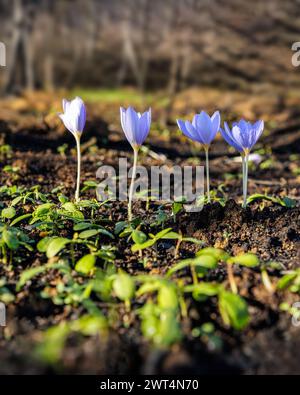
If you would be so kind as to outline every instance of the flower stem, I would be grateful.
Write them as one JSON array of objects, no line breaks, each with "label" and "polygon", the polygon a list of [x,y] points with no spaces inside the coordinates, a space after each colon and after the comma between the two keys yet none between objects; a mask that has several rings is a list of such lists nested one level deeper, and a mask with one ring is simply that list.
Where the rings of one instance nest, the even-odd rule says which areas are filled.
[{"label": "flower stem", "polygon": [[[179,238],[176,244],[174,255],[174,258],[177,259],[179,252],[180,246],[182,241],[182,237],[181,238]],[[181,234],[181,231],[180,234],[182,236]]]},{"label": "flower stem", "polygon": [[77,202],[79,201],[80,183],[81,164],[81,156],[80,139],[81,135],[78,133],[74,135],[76,136],[75,137],[77,148],[77,178],[75,196],[75,201]]},{"label": "flower stem", "polygon": [[206,163],[206,172],[207,190],[207,200],[209,204],[211,202],[210,191],[210,182],[209,165],[209,151],[208,147],[205,147]]},{"label": "flower stem", "polygon": [[181,311],[181,314],[183,318],[187,318],[188,316],[188,312],[186,303],[183,296],[181,295],[179,298],[179,303]]},{"label": "flower stem", "polygon": [[132,174],[131,183],[129,192],[128,207],[128,221],[131,222],[132,220],[132,202],[133,198],[134,184],[136,176],[137,164],[139,148],[137,147],[135,147],[133,148],[134,152],[134,160]]},{"label": "flower stem", "polygon": [[196,271],[195,266],[191,265],[191,271],[193,282],[194,285],[198,284],[198,277]]},{"label": "flower stem", "polygon": [[247,198],[248,180],[248,154],[244,154],[242,158],[243,162],[243,208],[246,208],[247,204]]},{"label": "flower stem", "polygon": [[261,271],[261,275],[262,281],[267,291],[271,294],[275,293],[274,292],[274,289],[273,284],[272,284],[267,271],[268,270],[264,269]]},{"label": "flower stem", "polygon": [[244,198],[245,182],[245,157],[243,153],[242,156],[242,182],[243,188],[242,186],[243,190],[243,207],[244,205]]},{"label": "flower stem", "polygon": [[234,294],[238,294],[238,289],[235,280],[233,270],[232,264],[227,262],[227,270],[228,278],[231,290]]}]

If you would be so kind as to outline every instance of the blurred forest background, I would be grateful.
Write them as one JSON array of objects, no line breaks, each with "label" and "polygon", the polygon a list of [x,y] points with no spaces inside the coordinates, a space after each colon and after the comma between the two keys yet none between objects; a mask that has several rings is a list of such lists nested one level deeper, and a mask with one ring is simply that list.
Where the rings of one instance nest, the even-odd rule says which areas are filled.
[{"label": "blurred forest background", "polygon": [[7,72],[1,72],[1,86],[4,93],[19,92],[22,88],[37,89],[71,88],[75,86],[94,87],[119,87],[125,85],[136,86],[140,91],[165,89],[171,94],[191,86],[217,86],[223,89],[251,89],[259,87],[300,87],[300,71],[291,65],[292,43],[300,40],[300,0],[225,0],[49,0],[0,0],[0,39],[7,45]]},{"label": "blurred forest background", "polygon": [[[205,109],[212,112],[217,108],[233,117],[242,116],[251,120],[257,117],[282,122],[293,119],[300,124],[300,68],[292,65],[293,43],[300,41],[300,0],[119,0],[0,0],[0,41],[5,43],[7,50],[7,67],[0,67],[0,90],[2,97],[18,94],[27,95],[31,91],[48,92],[62,92],[69,97],[78,93],[85,100],[97,102],[113,99],[116,104],[135,104],[138,94],[140,106],[151,105],[165,111],[158,117],[164,121],[182,113],[188,115],[196,110]],[[48,101],[53,103],[53,96],[48,95]]]}]

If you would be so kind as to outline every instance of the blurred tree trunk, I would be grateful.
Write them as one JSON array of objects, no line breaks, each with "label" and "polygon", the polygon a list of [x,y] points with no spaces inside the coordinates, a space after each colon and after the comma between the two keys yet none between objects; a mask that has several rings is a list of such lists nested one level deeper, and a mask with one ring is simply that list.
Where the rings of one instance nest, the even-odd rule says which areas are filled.
[{"label": "blurred tree trunk", "polygon": [[170,24],[169,31],[170,49],[171,53],[169,74],[169,78],[167,86],[168,98],[169,100],[165,110],[162,122],[165,126],[169,121],[177,91],[179,87],[180,69],[180,64],[179,37],[179,29],[180,7],[178,2],[171,2],[169,10],[169,18]]},{"label": "blurred tree trunk", "polygon": [[[140,91],[143,95],[145,91],[145,85],[146,81],[147,69],[146,61],[142,61],[139,55],[135,44],[133,38],[133,27],[131,18],[133,14],[136,14],[136,4],[130,1],[125,6],[123,10],[123,20],[121,25],[122,41],[122,50],[120,66],[119,71],[117,77],[117,82],[118,86],[122,85],[126,77],[127,72],[131,71],[132,74]],[[144,33],[144,40],[147,35],[148,31],[146,30],[148,29],[147,24],[144,24],[143,35]],[[145,6],[143,9],[147,14],[149,10],[148,0],[144,0],[146,1]]]},{"label": "blurred tree trunk", "polygon": [[[95,18],[96,9],[95,6],[95,0],[78,0],[73,2],[69,5],[73,12],[73,16],[72,25],[68,27],[73,38],[71,43],[72,47],[72,53],[73,57],[65,84],[65,86],[69,87],[73,86],[76,79],[82,68],[83,62],[85,67],[88,67],[88,64],[92,65],[94,51],[96,44],[97,30],[100,31],[99,18],[101,22],[101,17]],[[83,32],[85,36],[81,36]]]},{"label": "blurred tree trunk", "polygon": [[46,91],[50,91],[54,90],[55,86],[54,73],[54,60],[52,54],[49,54],[45,57],[44,62],[44,74],[43,87]]},{"label": "blurred tree trunk", "polygon": [[141,93],[144,95],[146,89],[147,77],[148,77],[149,63],[151,48],[150,38],[151,34],[150,28],[151,16],[151,0],[142,0],[142,13],[143,11],[142,18],[142,32],[141,55],[141,84],[142,82]]},{"label": "blurred tree trunk", "polygon": [[122,35],[123,45],[121,65],[118,75],[117,80],[119,85],[121,85],[125,79],[128,68],[130,69],[135,79],[139,89],[142,91],[144,86],[143,77],[142,73],[140,69],[136,51],[132,39],[130,23],[127,18],[122,25]]},{"label": "blurred tree trunk", "polygon": [[15,91],[19,84],[20,89],[25,88],[30,90],[34,89],[34,76],[33,55],[33,51],[30,34],[32,26],[32,17],[31,10],[24,5],[24,0],[13,0],[12,36],[10,47],[10,52],[8,58],[8,63],[6,81],[4,85],[4,90],[6,94]]},{"label": "blurred tree trunk", "polygon": [[42,9],[42,13],[39,18],[43,25],[43,29],[44,42],[48,43],[47,44],[45,53],[44,51],[43,61],[42,80],[41,82],[44,90],[49,91],[54,90],[55,86],[55,44],[53,41],[53,37],[57,28],[56,24],[58,17],[56,8],[55,3],[50,0],[41,0],[43,8]]}]

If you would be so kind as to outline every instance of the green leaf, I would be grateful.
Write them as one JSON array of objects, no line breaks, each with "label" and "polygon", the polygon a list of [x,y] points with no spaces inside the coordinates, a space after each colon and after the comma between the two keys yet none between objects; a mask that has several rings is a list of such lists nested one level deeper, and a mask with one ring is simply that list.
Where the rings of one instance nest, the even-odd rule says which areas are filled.
[{"label": "green leaf", "polygon": [[159,290],[161,286],[161,282],[159,281],[154,281],[152,282],[148,281],[150,282],[145,282],[145,283],[141,285],[136,293],[136,296],[140,296],[146,293],[151,293]]},{"label": "green leaf", "polygon": [[182,241],[187,242],[193,243],[199,245],[203,245],[204,243],[203,241],[192,237],[184,237],[182,240]]},{"label": "green leaf", "polygon": [[64,204],[63,203],[62,208],[65,210],[69,212],[73,212],[73,213],[78,211],[74,203],[70,202],[68,202]]},{"label": "green leaf", "polygon": [[168,219],[168,215],[164,212],[160,210],[159,211],[156,218],[156,222],[158,225],[162,224]]},{"label": "green leaf", "polygon": [[287,274],[280,279],[277,285],[277,287],[279,290],[283,290],[290,286],[292,282],[296,279],[297,275],[297,272],[292,272]]},{"label": "green leaf", "polygon": [[242,254],[235,257],[232,257],[228,259],[228,263],[233,264],[239,264],[239,265],[247,267],[252,268],[259,266],[259,261],[258,257],[254,254],[250,253],[244,253],[246,254]]},{"label": "green leaf", "polygon": [[34,216],[39,217],[46,215],[51,209],[54,205],[55,204],[50,203],[46,203],[37,207],[34,212]]},{"label": "green leaf", "polygon": [[178,305],[178,298],[175,287],[171,285],[164,285],[160,287],[157,298],[158,304],[161,309],[177,309]]},{"label": "green leaf", "polygon": [[169,346],[181,340],[182,336],[181,330],[179,322],[177,318],[177,312],[173,310],[164,310],[160,316],[160,321],[158,337],[157,335],[154,340],[158,344]]},{"label": "green leaf", "polygon": [[89,254],[84,256],[76,263],[75,269],[76,271],[87,275],[88,274],[89,274],[94,267],[96,263],[96,257],[93,255]]},{"label": "green leaf", "polygon": [[62,354],[65,342],[70,332],[69,324],[63,322],[57,326],[47,329],[43,337],[43,341],[37,348],[36,352],[37,356],[46,362],[50,364],[56,364],[60,358]]},{"label": "green leaf", "polygon": [[71,323],[70,328],[74,331],[80,332],[81,333],[86,336],[91,336],[95,335],[104,330],[107,329],[107,322],[104,316],[100,315],[94,316],[86,315],[75,321]]},{"label": "green leaf", "polygon": [[[58,197],[59,202],[63,204],[67,202],[68,202],[68,198],[64,195],[62,194],[61,193]],[[53,190],[52,193],[54,193]]]},{"label": "green leaf", "polygon": [[60,237],[55,237],[57,238],[52,239],[47,248],[47,257],[50,258],[51,258],[57,255],[67,244],[71,242],[69,239]]},{"label": "green leaf", "polygon": [[146,234],[141,231],[135,230],[132,233],[132,237],[133,241],[137,244],[143,244],[147,239],[147,238]]},{"label": "green leaf", "polygon": [[173,215],[175,215],[180,212],[183,207],[183,204],[179,202],[174,202],[172,205],[172,211]]},{"label": "green leaf", "polygon": [[103,228],[98,228],[98,233],[109,237],[112,239],[114,239],[114,235],[112,233],[107,230]]},{"label": "green leaf", "polygon": [[9,230],[6,228],[3,229],[2,236],[3,240],[10,250],[17,250],[19,247],[19,241],[15,234],[10,230]]},{"label": "green leaf", "polygon": [[160,238],[163,239],[168,239],[173,240],[171,239],[177,240],[182,238],[182,237],[179,233],[171,231],[172,232],[169,232],[165,235],[162,237]]},{"label": "green leaf", "polygon": [[[76,220],[84,220],[84,216],[82,212],[78,210],[71,210],[71,207],[69,207],[69,210],[65,210],[63,207],[63,209],[58,211],[59,214],[64,217],[69,217]],[[70,204],[74,204],[72,203],[66,203],[67,205]]]},{"label": "green leaf", "polygon": [[114,280],[113,284],[113,288],[116,295],[120,300],[124,301],[128,301],[133,298],[133,297],[135,293],[135,284],[133,278],[129,275],[123,272],[119,272],[121,273],[117,274]]},{"label": "green leaf", "polygon": [[246,301],[238,295],[226,291],[222,291],[219,295],[219,309],[223,320],[225,324],[232,327],[237,330],[242,330],[248,325],[249,321],[248,307]]},{"label": "green leaf", "polygon": [[150,239],[145,242],[146,243],[140,244],[136,244],[131,247],[132,252],[137,252],[137,251],[145,249],[151,247],[156,243],[156,239]]},{"label": "green leaf", "polygon": [[19,281],[16,286],[16,290],[19,291],[25,285],[27,281],[31,280],[34,277],[48,270],[53,269],[59,270],[61,273],[66,274],[70,274],[71,270],[69,266],[63,263],[57,262],[59,263],[54,263],[48,264],[41,266],[30,268],[22,272]]},{"label": "green leaf", "polygon": [[95,236],[99,234],[102,234],[111,238],[115,238],[114,237],[110,232],[105,229],[101,228],[97,228],[99,229],[92,229],[86,230],[82,232],[79,234],[79,238],[83,239],[87,239],[91,237]]},{"label": "green leaf", "polygon": [[50,237],[46,237],[42,239],[37,243],[37,247],[38,251],[43,253],[46,252],[48,247],[52,239],[54,238]]},{"label": "green leaf", "polygon": [[183,260],[178,263],[168,270],[167,275],[167,276],[171,276],[174,273],[185,268],[190,266],[206,268],[207,269],[213,269],[215,268],[217,264],[216,260],[213,256],[209,255],[201,255],[194,258],[188,259]]},{"label": "green leaf", "polygon": [[1,212],[2,219],[3,218],[10,219],[14,217],[16,214],[16,210],[12,207],[7,207],[9,208],[4,208]]},{"label": "green leaf", "polygon": [[85,180],[84,185],[87,186],[95,188],[99,185],[96,181],[88,180],[90,181],[86,181]]},{"label": "green leaf", "polygon": [[22,215],[14,219],[10,224],[10,226],[13,226],[27,218],[31,217],[33,215],[31,214],[26,214]]},{"label": "green leaf", "polygon": [[75,224],[73,228],[74,231],[80,231],[85,230],[91,227],[91,223],[87,222],[81,222],[76,224]]},{"label": "green leaf", "polygon": [[208,247],[202,249],[196,253],[196,256],[206,255],[210,255],[214,257],[217,261],[225,260],[228,256],[228,254],[223,250],[218,248]]},{"label": "green leaf", "polygon": [[19,292],[24,285],[30,280],[34,277],[44,272],[48,269],[48,266],[46,265],[42,266],[41,266],[28,269],[22,272],[22,273],[18,282],[16,286],[16,291]]},{"label": "green leaf", "polygon": [[275,197],[262,194],[254,194],[250,196],[249,196],[247,200],[247,204],[251,203],[254,201],[259,200],[263,200],[270,201],[273,203],[278,204],[284,207],[291,208],[292,208],[296,206],[296,201],[288,197],[285,197],[281,199],[280,197]]},{"label": "green leaf", "polygon": [[209,269],[213,269],[216,268],[217,264],[217,261],[215,257],[211,255],[203,255],[205,254],[198,256],[195,258],[194,259],[194,263],[193,261],[192,265]]},{"label": "green leaf", "polygon": [[187,285],[184,289],[185,292],[191,292],[195,295],[199,295],[211,297],[212,296],[217,296],[220,291],[220,285],[218,284],[211,283],[205,282],[201,282],[201,283],[193,285]]},{"label": "green leaf", "polygon": [[23,198],[23,196],[18,196],[11,201],[11,206],[14,206],[18,204]]},{"label": "green leaf", "polygon": [[165,229],[161,231],[154,236],[155,239],[158,240],[162,238],[171,231],[172,231],[172,228],[169,228]]},{"label": "green leaf", "polygon": [[284,206],[288,208],[294,208],[296,205],[296,200],[292,199],[288,197],[284,197],[282,200]]},{"label": "green leaf", "polygon": [[157,314],[157,306],[154,305],[152,301],[147,301],[144,305],[143,307],[138,310],[139,315],[142,321],[141,324],[141,328],[143,335],[145,338],[153,341],[155,337],[159,331],[159,325],[160,323],[159,318]]},{"label": "green leaf", "polygon": [[114,233],[117,235],[121,233],[128,225],[129,224],[125,221],[120,221],[122,222],[117,222],[115,226]]},{"label": "green leaf", "polygon": [[97,229],[89,229],[84,231],[79,234],[79,238],[83,239],[87,239],[91,237],[95,236],[99,233]]}]

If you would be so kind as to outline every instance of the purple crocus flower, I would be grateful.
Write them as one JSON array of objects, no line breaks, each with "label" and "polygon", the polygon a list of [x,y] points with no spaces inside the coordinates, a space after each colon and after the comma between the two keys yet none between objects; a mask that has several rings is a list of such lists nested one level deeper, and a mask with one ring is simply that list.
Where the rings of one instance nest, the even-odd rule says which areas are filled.
[{"label": "purple crocus flower", "polygon": [[71,101],[64,99],[62,103],[64,112],[59,115],[65,126],[71,133],[75,135],[82,133],[86,122],[86,111],[84,103],[82,99],[77,97]]},{"label": "purple crocus flower", "polygon": [[129,193],[128,204],[128,221],[131,222],[132,220],[132,204],[134,188],[134,182],[136,177],[138,157],[139,148],[142,145],[149,133],[151,124],[151,109],[150,109],[142,114],[136,112],[131,106],[127,110],[121,107],[120,112],[121,125],[126,137],[128,141],[131,145],[133,149],[134,153],[134,158],[132,172],[132,176]]},{"label": "purple crocus flower", "polygon": [[207,147],[211,144],[220,128],[220,114],[217,110],[211,117],[205,112],[203,111],[199,114],[195,115],[192,122],[180,120],[177,120],[177,123],[180,129],[185,135],[193,140],[198,142]]},{"label": "purple crocus flower", "polygon": [[71,101],[64,99],[62,103],[64,112],[59,115],[65,126],[74,136],[76,141],[77,151],[77,176],[75,196],[75,200],[79,201],[80,184],[81,162],[81,158],[80,141],[81,137],[86,121],[86,111],[84,103],[82,99],[77,97]]},{"label": "purple crocus flower", "polygon": [[236,149],[241,153],[245,154],[249,154],[249,153],[258,140],[262,133],[264,128],[264,123],[261,119],[253,124],[242,119],[237,123],[233,123],[232,130],[231,130],[226,122],[224,122],[224,129],[221,129],[221,133],[223,137],[228,144],[232,146]]},{"label": "purple crocus flower", "polygon": [[249,155],[251,150],[258,140],[262,133],[264,128],[264,123],[261,119],[253,124],[242,119],[237,123],[233,123],[232,130],[231,130],[226,122],[224,122],[224,129],[221,129],[221,133],[226,142],[240,152],[242,157],[243,181],[243,207],[245,208],[247,204],[247,198],[248,176],[248,165]]},{"label": "purple crocus flower", "polygon": [[193,140],[202,144],[204,148],[206,156],[206,169],[207,191],[207,201],[211,202],[210,195],[209,167],[209,148],[211,144],[219,130],[220,126],[220,114],[217,110],[211,117],[205,112],[201,110],[201,113],[195,115],[192,122],[180,120],[177,120],[178,127],[186,136]]},{"label": "purple crocus flower", "polygon": [[151,109],[150,109],[142,114],[135,111],[132,107],[128,107],[128,110],[121,107],[120,112],[121,125],[125,135],[128,141],[134,149],[135,148],[140,147],[143,143],[147,137],[149,133],[151,124]]}]

